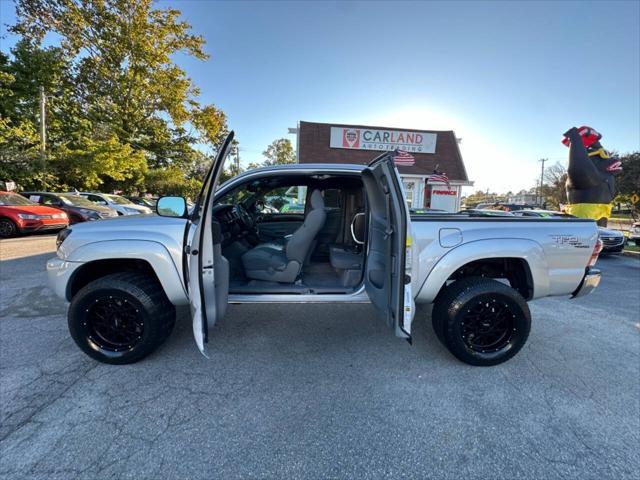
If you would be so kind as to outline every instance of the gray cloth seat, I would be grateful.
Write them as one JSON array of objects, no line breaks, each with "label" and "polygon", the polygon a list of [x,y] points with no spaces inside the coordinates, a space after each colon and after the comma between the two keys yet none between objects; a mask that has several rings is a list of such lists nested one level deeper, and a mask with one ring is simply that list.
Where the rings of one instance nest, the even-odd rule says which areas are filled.
[{"label": "gray cloth seat", "polygon": [[246,276],[251,279],[287,283],[292,283],[296,281],[305,260],[311,252],[312,247],[315,243],[316,236],[325,224],[326,216],[323,197],[320,190],[314,190],[309,197],[310,208],[301,227],[296,230],[288,240],[283,248],[272,244],[261,244],[246,252],[242,257]]},{"label": "gray cloth seat", "polygon": [[348,270],[361,269],[363,264],[364,256],[362,251],[355,250],[355,249],[337,245],[330,246],[330,265],[337,270]]},{"label": "gray cloth seat", "polygon": [[364,261],[364,255],[362,247],[362,242],[364,241],[365,227],[365,217],[361,212],[357,212],[353,217],[350,225],[353,238],[354,245],[330,245],[329,251],[330,255],[330,264],[337,270],[353,270],[362,268]]}]

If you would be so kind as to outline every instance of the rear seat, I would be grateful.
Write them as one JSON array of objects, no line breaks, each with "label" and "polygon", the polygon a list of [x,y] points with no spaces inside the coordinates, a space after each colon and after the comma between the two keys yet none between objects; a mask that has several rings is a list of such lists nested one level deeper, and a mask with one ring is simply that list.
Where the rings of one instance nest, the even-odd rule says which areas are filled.
[{"label": "rear seat", "polygon": [[364,254],[361,252],[356,252],[354,248],[339,245],[330,246],[330,265],[337,270],[361,269],[362,267]]},{"label": "rear seat", "polygon": [[[362,272],[364,264],[364,252],[361,245],[331,245],[329,248],[330,264],[336,271],[340,277],[341,284],[345,287],[354,287],[359,283],[362,277]],[[354,242],[357,239],[364,239],[364,215],[357,213],[352,222],[352,236],[354,236]]]}]

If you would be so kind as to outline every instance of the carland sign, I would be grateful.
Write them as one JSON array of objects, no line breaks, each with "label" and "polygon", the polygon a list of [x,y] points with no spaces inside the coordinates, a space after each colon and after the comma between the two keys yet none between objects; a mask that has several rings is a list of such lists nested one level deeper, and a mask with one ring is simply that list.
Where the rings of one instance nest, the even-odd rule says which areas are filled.
[{"label": "carland sign", "polygon": [[417,153],[435,153],[437,134],[433,133],[393,130],[385,130],[362,128],[338,127],[331,127],[330,142],[330,148],[338,148],[364,150],[376,150],[385,151],[399,149]]}]

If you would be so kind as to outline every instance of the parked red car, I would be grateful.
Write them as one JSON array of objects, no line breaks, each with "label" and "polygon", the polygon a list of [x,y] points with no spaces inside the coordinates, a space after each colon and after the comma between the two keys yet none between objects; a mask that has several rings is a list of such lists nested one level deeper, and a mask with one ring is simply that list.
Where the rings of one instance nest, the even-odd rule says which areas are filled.
[{"label": "parked red car", "polygon": [[58,209],[36,204],[18,194],[9,192],[0,192],[0,238],[5,238],[13,236],[17,234],[48,230],[59,230],[65,228],[69,225],[69,220],[66,213]]}]

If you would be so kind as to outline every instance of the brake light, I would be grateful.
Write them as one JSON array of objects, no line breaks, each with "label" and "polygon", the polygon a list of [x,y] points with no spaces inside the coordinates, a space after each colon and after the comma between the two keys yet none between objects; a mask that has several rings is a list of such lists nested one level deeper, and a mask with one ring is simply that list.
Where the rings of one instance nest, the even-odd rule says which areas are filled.
[{"label": "brake light", "polygon": [[603,242],[598,238],[590,258],[588,265],[588,267],[592,267],[594,266],[603,247]]}]

